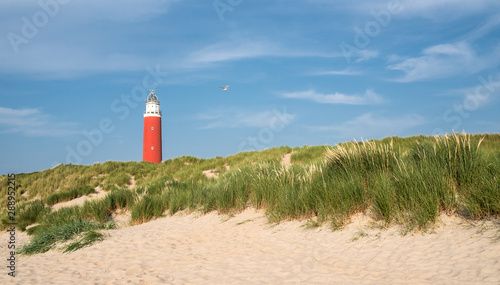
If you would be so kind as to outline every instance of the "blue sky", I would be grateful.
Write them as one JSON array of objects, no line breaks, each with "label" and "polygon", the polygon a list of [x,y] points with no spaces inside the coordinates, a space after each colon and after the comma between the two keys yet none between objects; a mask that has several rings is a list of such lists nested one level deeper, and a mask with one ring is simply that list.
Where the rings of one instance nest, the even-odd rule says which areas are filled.
[{"label": "blue sky", "polygon": [[[147,89],[155,88],[161,103],[164,159],[187,155],[207,158],[284,145],[293,146],[335,144],[339,142],[392,136],[431,135],[465,130],[470,133],[498,133],[500,129],[500,2],[495,0],[352,1],[312,0],[203,0],[100,1],[58,0],[24,1],[5,0],[0,3],[0,174],[40,171],[61,163],[86,164],[108,161],[140,161],[142,157],[143,112]],[[227,92],[218,87],[231,84]]]}]

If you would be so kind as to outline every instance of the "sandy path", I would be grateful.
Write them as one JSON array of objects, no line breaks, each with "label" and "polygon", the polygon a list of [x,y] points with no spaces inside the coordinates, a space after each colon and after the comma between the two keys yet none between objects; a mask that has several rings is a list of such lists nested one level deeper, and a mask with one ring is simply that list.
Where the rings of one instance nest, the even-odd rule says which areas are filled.
[{"label": "sandy path", "polygon": [[130,178],[130,184],[125,187],[130,190],[131,190],[135,188],[136,184],[135,176],[129,174]]},{"label": "sandy path", "polygon": [[[205,170],[201,172],[206,176],[206,177],[210,179],[212,178],[217,179],[219,176],[219,172],[217,172],[217,169],[208,169],[210,170]],[[230,170],[230,166],[227,164],[223,165],[225,166],[226,171],[228,171]]]},{"label": "sandy path", "polygon": [[287,167],[291,166],[292,165],[291,162],[291,153],[286,153],[288,154],[284,154],[281,160],[281,165]]},{"label": "sandy path", "polygon": [[[14,280],[4,273],[0,279],[2,284],[15,281],[9,284],[127,284],[236,284],[500,284],[500,242],[492,242],[499,234],[499,226],[489,223],[489,228],[464,226],[454,219],[444,217],[444,225],[437,229],[435,234],[417,234],[401,237],[395,227],[388,230],[366,229],[364,221],[358,219],[342,231],[332,232],[325,228],[305,230],[300,222],[288,222],[277,225],[268,225],[262,212],[248,210],[228,220],[213,213],[198,217],[197,213],[186,216],[178,215],[172,217],[159,219],[146,224],[108,231],[109,237],[99,244],[66,255],[55,251],[29,257],[21,257],[17,264],[18,275]],[[6,256],[5,249],[7,234],[1,234],[2,256]],[[367,235],[362,237],[360,229]]]},{"label": "sandy path", "polygon": [[215,179],[219,177],[219,173],[215,172],[217,170],[215,169],[208,169],[210,170],[205,170],[201,172],[206,176],[206,177],[210,179],[213,178]]}]

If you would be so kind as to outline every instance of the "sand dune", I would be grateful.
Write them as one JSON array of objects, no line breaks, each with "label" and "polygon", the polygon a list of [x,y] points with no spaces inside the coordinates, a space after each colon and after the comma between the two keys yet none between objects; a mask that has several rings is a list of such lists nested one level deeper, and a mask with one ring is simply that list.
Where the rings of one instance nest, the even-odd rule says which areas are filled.
[{"label": "sand dune", "polygon": [[[81,206],[87,201],[98,200],[102,199],[106,196],[108,192],[103,190],[100,186],[96,186],[95,189],[96,193],[91,194],[83,196],[73,199],[69,201],[58,203],[51,206],[52,210],[57,210],[64,207]],[[130,178],[130,184],[128,184],[125,188],[130,190],[135,188],[136,184],[135,177],[129,174]]]},{"label": "sand dune", "polygon": [[[500,235],[498,222],[488,222],[480,226],[472,227],[458,219],[442,216],[442,222],[434,233],[409,235],[402,237],[396,226],[386,230],[370,227],[366,217],[359,216],[344,230],[332,232],[327,228],[304,229],[303,222],[287,222],[276,225],[269,225],[262,212],[250,209],[231,218],[213,213],[202,215],[196,213],[159,219],[145,224],[108,231],[109,236],[102,243],[67,254],[53,250],[48,253],[19,258],[17,265],[17,277],[11,278],[5,272],[0,279],[2,284],[240,284],[500,284],[500,241],[495,242]],[[2,256],[6,256],[7,234],[1,234]],[[18,241],[28,241],[24,234],[18,233]]]},{"label": "sand dune", "polygon": [[103,199],[107,194],[107,192],[102,190],[100,186],[95,187],[96,193],[91,194],[79,197],[69,201],[63,202],[58,203],[51,206],[52,210],[57,210],[64,207],[81,206],[87,201]]}]

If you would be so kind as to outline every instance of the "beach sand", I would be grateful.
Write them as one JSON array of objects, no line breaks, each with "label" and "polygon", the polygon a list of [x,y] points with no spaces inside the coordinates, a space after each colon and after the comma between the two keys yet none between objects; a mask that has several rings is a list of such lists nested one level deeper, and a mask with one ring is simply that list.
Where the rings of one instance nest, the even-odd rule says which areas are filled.
[{"label": "beach sand", "polygon": [[[8,270],[2,265],[1,284],[500,284],[500,227],[497,221],[483,223],[473,226],[458,218],[442,216],[437,228],[429,233],[414,233],[402,236],[399,227],[395,226],[385,229],[374,227],[366,216],[356,216],[345,229],[333,232],[326,226],[310,229],[304,228],[305,221],[297,221],[269,224],[262,211],[248,209],[242,213],[230,216],[213,213],[202,215],[198,213],[178,214],[139,225],[106,231],[107,239],[92,246],[67,254],[55,250],[32,256],[18,256],[15,279],[7,275]],[[0,235],[3,264],[8,256],[6,247],[8,236],[5,232]],[[18,232],[16,239],[17,244],[29,241],[25,234]]]}]

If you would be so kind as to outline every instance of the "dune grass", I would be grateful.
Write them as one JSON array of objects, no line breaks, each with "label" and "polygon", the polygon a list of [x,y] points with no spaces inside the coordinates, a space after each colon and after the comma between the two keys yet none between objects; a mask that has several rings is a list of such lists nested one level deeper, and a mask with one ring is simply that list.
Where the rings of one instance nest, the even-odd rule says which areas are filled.
[{"label": "dune grass", "polygon": [[45,201],[45,203],[49,205],[53,205],[60,202],[69,201],[79,197],[91,194],[96,192],[94,188],[88,185],[83,185],[85,186],[80,186],[69,191],[63,192],[58,192],[54,193],[47,197]]},{"label": "dune grass", "polygon": [[294,163],[308,164],[320,162],[322,160],[323,156],[323,155],[328,147],[329,146],[302,146],[304,147],[299,147],[293,148],[291,155],[291,162]]},{"label": "dune grass", "polygon": [[27,226],[36,223],[39,217],[44,215],[50,211],[50,207],[49,209],[42,201],[37,199],[37,200],[28,201],[21,204],[20,205],[17,210],[18,216],[17,214],[16,220],[18,228],[22,231],[25,231]]},{"label": "dune grass", "polygon": [[103,188],[104,190],[108,190],[119,189],[120,187],[124,187],[130,184],[130,176],[126,173],[124,169],[115,169],[109,173],[108,177],[103,184]]},{"label": "dune grass", "polygon": [[20,254],[32,255],[38,253],[43,253],[55,247],[56,244],[68,241],[78,234],[86,232],[87,237],[84,241],[84,243],[80,242],[72,243],[65,248],[66,252],[71,251],[89,244],[98,240],[98,237],[92,236],[89,237],[87,234],[92,231],[100,229],[112,228],[110,227],[96,222],[75,218],[77,219],[71,219],[64,223],[51,226],[42,231],[37,232],[33,237],[30,243],[23,245],[19,251]]},{"label": "dune grass", "polygon": [[111,220],[111,214],[118,209],[124,208],[127,209],[133,205],[133,193],[125,188],[109,192],[104,199],[95,201],[86,201],[83,206],[63,207],[56,211],[50,211],[50,207],[42,216],[42,211],[39,211],[35,220],[39,222],[40,224],[29,229],[27,233],[33,236],[29,244],[23,246],[19,252],[27,255],[46,252],[52,248],[58,243],[66,242],[83,233],[83,237],[78,240],[72,242],[64,248],[64,252],[70,252],[92,244],[103,239],[103,234],[94,231],[101,229],[109,229],[115,227]]},{"label": "dune grass", "polygon": [[346,224],[353,214],[370,211],[374,217],[387,225],[391,223],[401,224],[408,230],[417,229],[424,230],[435,222],[441,213],[462,213],[463,217],[480,218],[499,214],[498,160],[491,161],[480,148],[482,137],[461,134],[432,138],[434,141],[420,137],[411,144],[407,141],[396,149],[394,142],[384,143],[374,141],[357,143],[353,142],[339,145],[326,151],[326,160],[318,163],[285,167],[272,160],[227,172],[216,181],[173,183],[169,185],[153,187],[157,200],[145,195],[142,202],[136,205],[136,213],[146,213],[133,218],[137,222],[146,221],[161,215],[162,210],[172,214],[181,209],[201,209],[206,212],[215,210],[224,213],[240,211],[248,206],[265,209],[270,221],[277,222],[282,220],[316,218],[320,223],[329,221],[333,228],[339,228]]},{"label": "dune grass", "polygon": [[156,195],[145,195],[139,200],[135,203],[132,209],[131,216],[131,221],[132,225],[140,224],[151,220],[154,218],[163,216],[164,211],[166,210],[167,206],[161,198]]},{"label": "dune grass", "polygon": [[71,243],[65,247],[64,252],[65,253],[75,251],[84,247],[89,246],[104,239],[104,235],[101,233],[94,230],[89,230],[84,233],[83,237],[78,240]]},{"label": "dune grass", "polygon": [[[72,190],[62,191],[41,195],[46,198],[21,203],[19,214],[20,227],[23,231],[26,226],[36,222],[41,224],[27,230],[34,238],[23,252],[44,252],[54,246],[49,241],[61,242],[79,237],[64,250],[69,252],[88,245],[103,238],[96,230],[111,226],[111,215],[119,209],[130,210],[132,226],[184,210],[208,212],[213,211],[228,214],[236,213],[250,207],[265,209],[269,221],[277,223],[284,220],[308,219],[318,225],[329,223],[333,229],[343,228],[356,213],[369,214],[384,225],[398,224],[407,232],[415,229],[424,231],[435,223],[441,213],[456,214],[468,219],[480,219],[500,215],[500,135],[481,135],[453,134],[448,136],[402,138],[394,137],[381,140],[342,143],[334,147],[273,148],[260,152],[246,152],[225,158],[201,159],[187,156],[169,160],[159,165],[141,162],[108,162],[87,167],[73,166],[60,166],[46,172],[54,179],[63,173],[73,182],[73,170],[83,176],[88,184],[68,188],[68,183],[56,183],[60,189],[89,189],[98,185],[107,185],[110,190],[103,200],[88,201],[82,206],[68,207],[53,211],[46,206]],[[32,177],[27,175],[20,179],[29,194],[33,192],[30,188],[46,178],[36,172]],[[207,179],[201,171],[215,168],[220,174],[219,179]],[[293,166],[285,167],[280,164],[281,157],[291,151]],[[135,177],[137,184],[134,190],[120,188],[128,185],[131,176]],[[78,196],[88,192],[77,190]],[[61,238],[55,235],[61,231]]]}]

